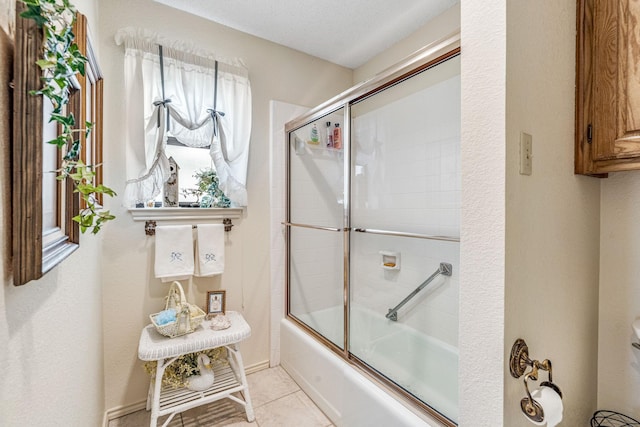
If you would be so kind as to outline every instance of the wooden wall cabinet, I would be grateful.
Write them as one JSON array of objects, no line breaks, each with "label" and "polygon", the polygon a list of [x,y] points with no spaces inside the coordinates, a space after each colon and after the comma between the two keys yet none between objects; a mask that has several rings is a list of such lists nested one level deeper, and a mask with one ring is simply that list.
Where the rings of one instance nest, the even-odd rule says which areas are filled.
[{"label": "wooden wall cabinet", "polygon": [[575,173],[605,177],[608,172],[640,169],[640,31],[638,25],[640,18],[640,2],[629,0],[577,0],[576,88],[576,132]]}]

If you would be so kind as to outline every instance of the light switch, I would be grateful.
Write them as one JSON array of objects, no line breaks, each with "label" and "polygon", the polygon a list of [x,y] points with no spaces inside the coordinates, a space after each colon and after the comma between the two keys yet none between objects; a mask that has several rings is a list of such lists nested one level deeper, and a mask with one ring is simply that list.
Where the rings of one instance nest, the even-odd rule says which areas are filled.
[{"label": "light switch", "polygon": [[532,135],[522,132],[521,131],[520,138],[520,175],[532,175]]}]

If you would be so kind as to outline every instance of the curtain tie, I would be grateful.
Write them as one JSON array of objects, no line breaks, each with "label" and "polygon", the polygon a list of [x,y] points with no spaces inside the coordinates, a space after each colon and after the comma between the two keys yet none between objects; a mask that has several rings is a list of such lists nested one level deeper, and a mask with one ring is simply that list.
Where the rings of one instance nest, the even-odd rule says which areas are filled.
[{"label": "curtain tie", "polygon": [[210,108],[206,110],[211,116],[213,123],[213,132],[214,136],[218,136],[219,126],[219,117],[221,117],[225,116],[225,113],[220,111],[215,110]]},{"label": "curtain tie", "polygon": [[[166,109],[167,108],[167,104],[171,102],[171,99],[164,99],[162,100],[154,101],[153,104],[156,108],[157,107],[161,105]],[[157,127],[160,127],[160,121],[161,109],[156,110],[158,111],[157,116],[158,114],[157,121]]]}]

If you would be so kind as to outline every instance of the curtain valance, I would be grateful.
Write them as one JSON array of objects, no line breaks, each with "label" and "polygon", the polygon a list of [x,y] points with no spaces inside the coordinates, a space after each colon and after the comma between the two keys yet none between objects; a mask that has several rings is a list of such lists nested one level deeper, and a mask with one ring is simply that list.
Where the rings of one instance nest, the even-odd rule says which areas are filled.
[{"label": "curtain valance", "polygon": [[218,175],[221,190],[237,206],[247,206],[246,179],[251,127],[251,92],[248,71],[241,61],[216,58],[213,54],[191,48],[183,43],[167,41],[144,30],[124,29],[116,33],[116,42],[125,46],[125,75],[127,147],[127,173],[128,179],[125,194],[125,204],[131,206],[154,199],[160,192],[169,175],[169,167],[165,152],[168,137],[172,136],[189,147],[210,147],[209,152]]}]

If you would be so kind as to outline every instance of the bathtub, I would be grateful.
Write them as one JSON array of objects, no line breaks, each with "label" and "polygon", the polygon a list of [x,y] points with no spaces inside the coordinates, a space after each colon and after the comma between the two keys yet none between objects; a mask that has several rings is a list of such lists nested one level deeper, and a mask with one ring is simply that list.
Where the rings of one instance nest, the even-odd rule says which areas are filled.
[{"label": "bathtub", "polygon": [[[401,427],[432,426],[442,425],[429,416],[410,409],[346,361],[327,348],[287,318],[281,321],[281,365],[337,426],[352,427],[366,427],[388,425]],[[351,312],[351,326],[358,332],[352,335],[351,352],[403,386],[407,390],[456,423],[458,416],[457,366],[458,356],[456,348],[429,336],[423,334],[403,324],[389,321],[383,315],[354,305]],[[342,315],[342,307],[336,307],[309,314],[300,319],[314,328],[323,324],[323,334],[336,343],[340,335]]]}]

